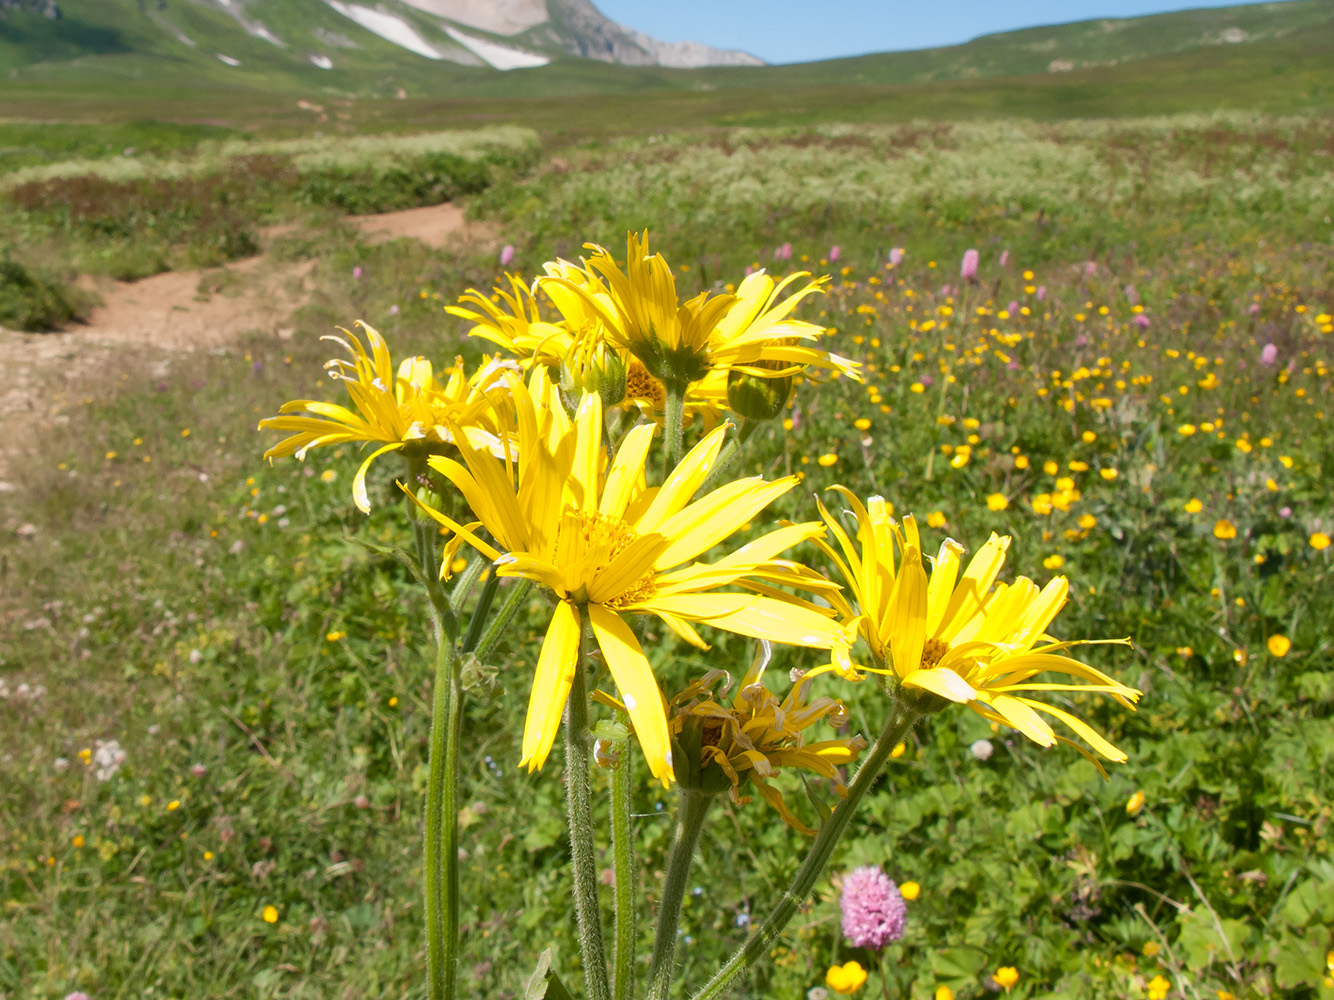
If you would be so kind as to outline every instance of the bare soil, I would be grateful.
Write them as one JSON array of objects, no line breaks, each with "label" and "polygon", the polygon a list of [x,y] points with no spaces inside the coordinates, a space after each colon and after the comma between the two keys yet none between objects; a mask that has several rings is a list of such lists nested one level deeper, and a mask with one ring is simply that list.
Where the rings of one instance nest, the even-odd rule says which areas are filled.
[{"label": "bare soil", "polygon": [[[122,369],[126,350],[136,353],[135,369],[165,374],[175,359],[191,351],[221,347],[251,333],[280,337],[291,335],[287,317],[308,301],[315,288],[310,275],[316,262],[307,260],[276,265],[267,253],[222,268],[171,272],[134,282],[87,281],[103,302],[84,323],[58,333],[30,334],[0,328],[0,486],[0,496],[14,488],[7,480],[13,463],[32,451],[46,433],[70,420],[69,409],[93,391],[107,391],[106,371]],[[495,242],[492,227],[467,221],[460,205],[450,204],[346,219],[371,243],[411,237],[435,249],[451,246],[478,246]],[[265,233],[266,242],[285,234],[292,227],[274,227]]]}]

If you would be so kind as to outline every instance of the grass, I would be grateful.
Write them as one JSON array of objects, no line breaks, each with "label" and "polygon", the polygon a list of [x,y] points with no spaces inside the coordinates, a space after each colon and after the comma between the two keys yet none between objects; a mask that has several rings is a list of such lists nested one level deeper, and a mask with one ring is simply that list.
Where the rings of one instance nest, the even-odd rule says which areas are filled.
[{"label": "grass", "polygon": [[365,138],[340,142],[316,139],[200,144],[189,156],[72,160],[14,171],[0,187],[0,232],[18,260],[36,260],[53,256],[70,261],[77,270],[131,280],[174,268],[214,266],[258,253],[261,226],[319,212],[369,213],[436,204],[483,189],[506,174],[528,165],[536,153],[536,136],[522,129],[500,127],[382,139]]},{"label": "grass", "polygon": [[[472,211],[497,220],[523,274],[593,238],[615,245],[629,227],[650,227],[686,292],[738,279],[747,264],[833,272],[831,293],[803,313],[836,328],[836,348],[868,363],[868,382],[799,386],[788,426],[759,431],[744,459],[744,471],[808,476],[771,517],[812,517],[811,493],[837,481],[925,520],[928,550],[949,534],[975,549],[993,530],[1014,536],[1009,565],[1040,581],[1067,572],[1076,586],[1058,624],[1063,636],[1131,636],[1134,650],[1094,649],[1091,661],[1146,691],[1140,712],[1079,704],[1132,758],[1105,782],[1069,748],[1043,752],[967,713],[946,713],[916,732],[832,868],[881,863],[893,878],[921,882],[905,939],[878,958],[843,945],[829,879],[741,995],[802,998],[833,962],[859,958],[889,995],[983,997],[997,967],[1020,969],[1011,997],[1141,997],[1160,974],[1173,996],[1321,998],[1334,928],[1329,556],[1318,536],[1332,533],[1329,326],[1334,304],[1323,122],[1236,115],[1084,124],[718,130],[572,146],[473,198]],[[71,420],[11,466],[4,518],[0,727],[0,995],[327,997],[412,993],[422,979],[418,870],[430,669],[424,600],[400,566],[355,542],[405,543],[389,467],[373,473],[372,516],[356,513],[347,488],[360,456],[349,448],[265,467],[254,423],[291,397],[341,398],[318,365],[330,352],[316,337],[357,317],[381,327],[399,355],[480,355],[440,306],[499,277],[492,261],[331,235],[322,240],[315,303],[294,318],[295,336],[181,358],[151,378],[127,356],[84,395],[40,401]],[[475,689],[467,721],[463,979],[471,996],[513,996],[548,943],[566,982],[578,980],[557,758],[531,778],[517,769],[519,726],[544,610],[536,599]],[[776,898],[803,844],[759,800],[717,810],[683,920],[683,978],[697,985]],[[636,810],[646,916],[669,848],[671,796],[639,780]],[[747,643],[722,636],[708,655],[664,645],[660,669],[670,687],[706,666],[748,663]],[[875,688],[830,685],[861,733],[879,729]],[[127,757],[103,782],[79,755],[114,739]],[[981,249],[980,283],[958,281],[958,261],[966,247]]]}]

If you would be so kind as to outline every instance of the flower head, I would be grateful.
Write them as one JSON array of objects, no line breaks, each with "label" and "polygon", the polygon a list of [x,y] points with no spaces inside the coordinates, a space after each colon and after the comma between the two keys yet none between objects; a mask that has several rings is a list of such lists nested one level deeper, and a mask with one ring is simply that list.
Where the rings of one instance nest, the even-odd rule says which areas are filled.
[{"label": "flower head", "polygon": [[806,768],[832,781],[839,795],[847,794],[836,767],[852,762],[867,745],[861,735],[806,743],[805,732],[823,718],[836,728],[847,723],[847,712],[842,703],[828,697],[809,698],[811,678],[803,677],[781,700],[762,683],[771,654],[770,644],[763,640],[730,708],[723,706],[710,689],[721,682],[725,688],[729,680],[724,670],[711,671],[672,699],[670,725],[674,740],[683,750],[686,768],[699,771],[698,775],[678,773],[678,779],[708,789],[727,786],[733,801],[742,805],[750,799],[741,792],[748,780],[792,827],[812,837],[817,831],[806,826],[789,810],[780,791],[767,782],[785,767]]},{"label": "flower head", "polygon": [[903,936],[906,925],[907,908],[897,886],[877,866],[866,866],[855,870],[844,877],[840,902],[843,932],[849,943],[856,947],[879,949]]},{"label": "flower head", "polygon": [[[655,427],[649,423],[630,430],[609,460],[603,453],[602,403],[597,395],[585,394],[573,421],[567,416],[544,369],[536,369],[527,391],[516,385],[517,453],[498,459],[460,439],[461,462],[440,455],[428,463],[456,486],[496,545],[436,511],[426,512],[495,562],[497,575],[530,578],[548,589],[558,602],[536,666],[523,741],[523,764],[535,771],[549,755],[574,675],[583,630],[588,624],[619,691],[654,776],[667,783],[675,779],[663,699],[649,662],[623,614],[654,614],[687,643],[708,649],[692,621],[744,635],[832,651],[842,661],[853,637],[823,610],[776,588],[785,585],[828,593],[834,586],[811,569],[775,558],[793,545],[824,534],[818,522],[773,530],[711,565],[696,559],[741,528],[773,500],[796,485],[796,476],[769,483],[757,477],[729,483],[696,500],[692,499],[713,466],[726,429],[719,428],[702,439],[655,490],[646,486],[644,470]],[[744,590],[721,592],[729,584]]]},{"label": "flower head", "polygon": [[[880,672],[893,675],[901,687],[967,705],[989,721],[1011,726],[1042,746],[1069,742],[1101,769],[1099,762],[1082,747],[1057,734],[1041,716],[1045,714],[1064,724],[1106,759],[1122,763],[1128,758],[1084,721],[1063,709],[1023,695],[1028,692],[1094,692],[1108,695],[1130,709],[1140,692],[1065,654],[1069,648],[1098,640],[1057,641],[1046,632],[1068,596],[1069,584],[1065,576],[1054,577],[1043,589],[1024,576],[1009,584],[996,582],[1011,540],[994,534],[964,568],[962,545],[949,538],[942,544],[929,577],[924,567],[918,528],[911,516],[900,525],[888,516],[883,499],[872,498],[866,507],[846,489],[836,487],[848,502],[858,524],[856,543],[822,504],[820,510],[839,548],[818,540],[848,583],[857,608],[835,593],[833,600],[847,620],[857,622]],[[1036,679],[1048,671],[1087,683],[1053,683]]]},{"label": "flower head", "polygon": [[857,992],[865,983],[867,978],[867,971],[856,961],[850,961],[842,965],[836,965],[829,968],[826,975],[826,983],[834,992],[843,995],[850,995]]},{"label": "flower head", "polygon": [[500,416],[507,411],[508,385],[504,377],[505,364],[485,359],[475,374],[467,378],[460,358],[443,383],[437,379],[431,363],[421,356],[403,360],[395,373],[387,344],[375,329],[359,322],[371,350],[347,330],[348,339],[328,337],[346,347],[352,360],[334,359],[325,365],[331,376],[345,385],[356,411],[328,402],[300,399],[284,403],[277,416],[261,420],[258,428],[293,432],[264,453],[268,460],[294,455],[302,461],[309,449],[348,442],[378,442],[383,444],[363,461],[353,481],[353,500],[364,513],[371,509],[364,479],[373,460],[390,451],[419,449],[426,451],[454,442],[452,426],[482,446],[498,447],[498,433],[509,423]]}]

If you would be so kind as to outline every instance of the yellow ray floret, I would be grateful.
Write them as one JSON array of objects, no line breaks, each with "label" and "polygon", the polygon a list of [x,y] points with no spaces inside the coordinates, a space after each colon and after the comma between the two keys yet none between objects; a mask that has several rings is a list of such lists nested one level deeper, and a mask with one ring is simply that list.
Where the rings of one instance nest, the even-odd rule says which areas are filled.
[{"label": "yellow ray floret", "polygon": [[403,360],[395,373],[387,344],[375,329],[359,322],[370,351],[346,329],[347,338],[327,337],[345,346],[352,360],[335,359],[325,364],[330,376],[344,385],[354,409],[323,401],[299,399],[284,403],[277,416],[260,421],[259,428],[290,432],[289,436],[264,453],[268,460],[294,455],[302,461],[309,449],[349,442],[382,443],[362,463],[353,481],[353,500],[364,513],[370,508],[365,482],[367,472],[374,459],[390,451],[418,448],[424,451],[453,442],[455,430],[467,436],[475,446],[496,449],[509,424],[507,364],[484,358],[479,369],[469,378],[459,358],[443,383],[437,378],[430,361],[418,356]]},{"label": "yellow ray floret", "polygon": [[657,489],[648,487],[643,473],[655,428],[646,424],[630,430],[609,462],[603,451],[602,405],[597,395],[585,394],[573,421],[566,416],[544,370],[536,370],[526,388],[516,387],[517,453],[501,460],[460,440],[461,461],[433,457],[429,463],[457,487],[496,545],[436,511],[430,514],[496,562],[498,575],[530,578],[548,589],[559,601],[539,657],[525,725],[522,763],[532,771],[542,765],[551,749],[574,675],[581,629],[589,627],[624,701],[653,774],[666,783],[674,778],[664,702],[646,656],[622,615],[654,614],[688,642],[704,645],[693,625],[701,623],[743,635],[826,650],[840,663],[855,636],[825,611],[781,592],[721,591],[726,586],[802,581],[801,568],[777,558],[779,550],[763,543],[776,534],[784,549],[824,534],[818,522],[778,530],[712,565],[695,560],[753,519],[767,504],[796,485],[796,476],[770,483],[758,478],[729,483],[696,500],[692,497],[707,477],[723,442],[723,427],[704,437]]},{"label": "yellow ray floret", "polygon": [[[1065,654],[1071,647],[1102,642],[1128,644],[1128,640],[1057,641],[1046,631],[1068,597],[1069,581],[1060,575],[1041,588],[1024,576],[1009,584],[996,582],[1011,540],[994,534],[964,567],[963,546],[947,538],[927,574],[916,522],[908,516],[901,526],[888,517],[883,501],[874,498],[864,507],[851,493],[839,487],[858,523],[855,541],[822,505],[821,512],[839,549],[817,539],[847,581],[855,607],[837,594],[832,600],[847,621],[856,621],[879,669],[897,677],[902,687],[929,693],[969,707],[988,720],[1013,727],[1041,746],[1070,741],[1056,733],[1043,715],[1062,723],[1104,759],[1123,763],[1127,756],[1073,713],[1025,695],[1040,692],[1104,693],[1132,710],[1140,692]],[[1065,675],[1070,681],[1053,683],[1036,679],[1047,673]],[[1072,744],[1097,765],[1097,761],[1080,744]]]}]

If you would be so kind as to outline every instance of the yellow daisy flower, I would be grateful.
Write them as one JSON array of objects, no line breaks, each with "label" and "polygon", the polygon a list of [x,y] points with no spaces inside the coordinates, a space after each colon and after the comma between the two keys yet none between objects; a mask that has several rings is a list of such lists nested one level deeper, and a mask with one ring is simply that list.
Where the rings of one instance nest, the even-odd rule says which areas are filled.
[{"label": "yellow daisy flower", "polygon": [[[649,373],[666,384],[683,387],[700,380],[712,370],[738,369],[765,378],[786,377],[811,365],[834,369],[859,378],[860,364],[801,343],[821,338],[823,328],[787,317],[804,297],[823,290],[823,281],[814,281],[786,299],[780,298],[790,284],[810,275],[800,272],[777,284],[762,271],[749,275],[733,295],[703,293],[683,303],[679,302],[672,268],[660,254],[650,255],[647,232],[640,236],[630,232],[627,238],[627,265],[623,272],[608,251],[595,243],[585,245],[592,253],[585,263],[583,280],[576,280],[567,272],[552,272],[539,282],[554,296],[554,288],[563,287],[575,293],[601,320],[603,335],[615,346],[629,350],[642,362]],[[764,366],[761,362],[778,362],[780,367]]]},{"label": "yellow daisy flower", "polygon": [[323,401],[299,399],[284,403],[277,416],[259,421],[259,428],[293,433],[263,453],[267,460],[294,455],[302,461],[309,449],[348,442],[380,442],[384,443],[361,463],[352,485],[354,504],[365,513],[370,509],[365,480],[372,461],[391,450],[426,450],[454,442],[450,426],[462,428],[476,446],[496,448],[509,420],[497,417],[508,409],[509,389],[504,364],[485,359],[473,377],[466,377],[460,357],[443,384],[436,377],[430,362],[421,356],[405,359],[395,372],[386,342],[374,328],[357,322],[370,346],[369,353],[358,338],[344,329],[349,339],[326,337],[345,346],[353,360],[333,359],[325,365],[331,376],[345,385],[356,412],[343,406]]},{"label": "yellow daisy flower", "polygon": [[781,792],[765,780],[777,776],[783,766],[808,769],[832,780],[837,794],[847,795],[836,767],[854,761],[867,744],[862,735],[806,743],[805,731],[824,718],[836,729],[847,723],[847,710],[841,702],[827,697],[809,699],[810,677],[801,678],[781,700],[763,684],[763,675],[772,655],[769,642],[762,642],[730,708],[722,706],[712,689],[721,682],[724,690],[731,684],[726,671],[712,670],[671,699],[670,729],[693,766],[698,761],[700,783],[709,786],[708,768],[714,764],[730,784],[729,795],[738,806],[750,801],[740,790],[748,779],[789,825],[811,837],[818,832],[802,823],[788,808]]},{"label": "yellow daisy flower", "polygon": [[[919,532],[912,516],[900,526],[884,513],[883,501],[873,497],[866,508],[847,489],[839,487],[858,522],[857,545],[821,504],[821,514],[842,551],[817,540],[842,573],[858,606],[854,610],[839,593],[831,598],[846,619],[857,620],[880,672],[894,674],[901,686],[965,705],[990,721],[1011,726],[1042,746],[1069,742],[1100,768],[1098,761],[1081,746],[1055,733],[1039,712],[1060,721],[1106,759],[1122,763],[1128,758],[1084,721],[1062,709],[1022,695],[1026,692],[1094,692],[1106,694],[1131,709],[1140,692],[1063,653],[1072,646],[1100,642],[1129,643],[1125,640],[1056,641],[1045,631],[1068,597],[1068,579],[1058,575],[1042,588],[1023,576],[1008,584],[996,582],[1011,540],[994,534],[964,569],[962,565],[963,546],[949,538],[942,544],[929,577],[923,565]],[[1068,675],[1087,683],[1053,683],[1034,680],[1046,672]]]},{"label": "yellow daisy flower", "polygon": [[525,362],[558,366],[572,345],[575,336],[566,325],[541,320],[536,302],[530,289],[514,274],[506,274],[509,290],[497,286],[493,288],[493,298],[476,289],[470,289],[458,298],[460,305],[445,306],[446,313],[472,321],[475,325],[469,331],[469,335],[489,340]]},{"label": "yellow daisy flower", "polygon": [[[774,558],[791,546],[824,534],[819,523],[792,525],[773,530],[711,565],[694,560],[749,522],[764,507],[798,483],[795,475],[770,483],[758,477],[731,482],[696,500],[691,499],[709,474],[726,433],[721,426],[702,439],[655,490],[646,486],[644,470],[655,426],[642,425],[629,431],[604,471],[602,405],[597,395],[586,394],[572,423],[539,368],[526,391],[516,387],[517,456],[500,461],[460,439],[461,462],[433,456],[429,464],[453,483],[496,543],[495,547],[437,511],[427,512],[496,563],[498,575],[530,578],[550,590],[558,600],[536,667],[523,738],[521,764],[536,771],[549,754],[572,683],[584,625],[588,624],[617,686],[654,776],[668,784],[674,779],[667,720],[662,697],[648,661],[622,614],[654,614],[680,637],[701,648],[708,648],[691,623],[699,622],[747,636],[828,650],[843,663],[854,636],[825,611],[776,588],[785,585],[831,594],[836,586],[807,567]],[[747,592],[718,592],[728,584],[748,588]]]}]

